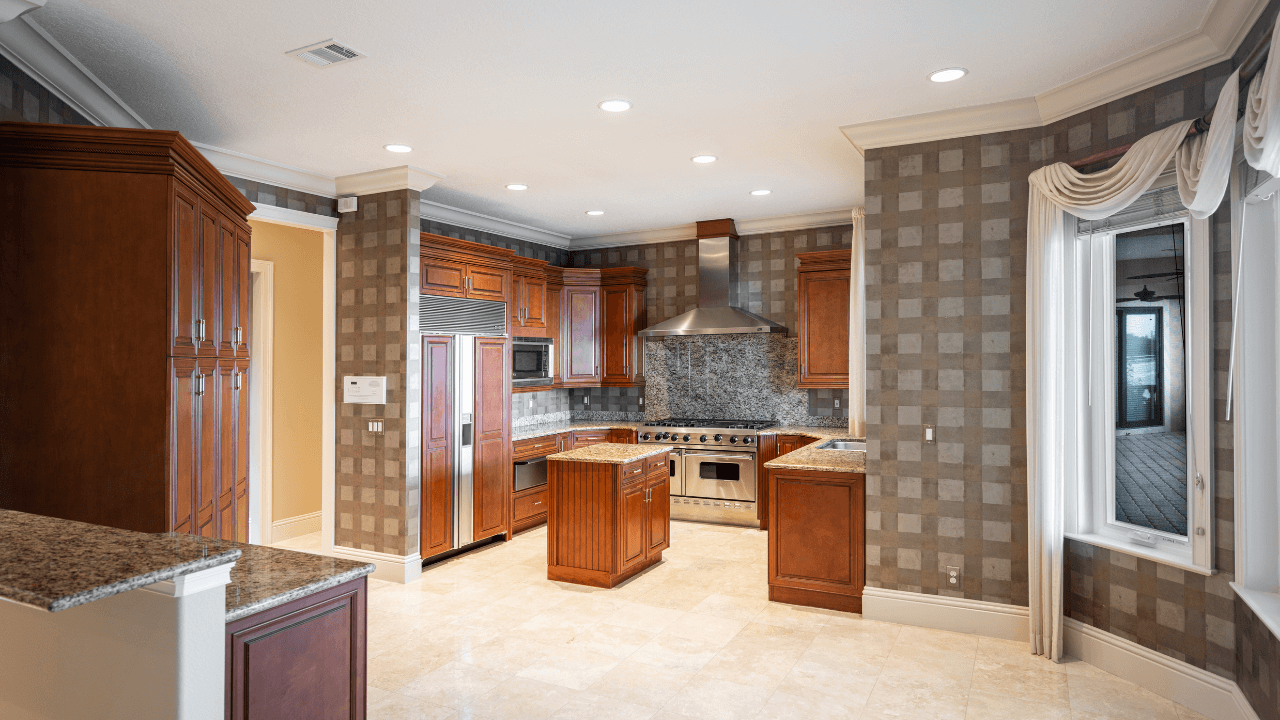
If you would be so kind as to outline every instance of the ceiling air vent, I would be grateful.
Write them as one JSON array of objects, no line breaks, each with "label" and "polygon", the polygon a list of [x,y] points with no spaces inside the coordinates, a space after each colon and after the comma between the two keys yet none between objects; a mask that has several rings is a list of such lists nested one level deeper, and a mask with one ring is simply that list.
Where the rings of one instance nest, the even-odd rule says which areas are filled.
[{"label": "ceiling air vent", "polygon": [[319,67],[325,67],[340,63],[352,61],[364,57],[364,54],[342,43],[330,39],[290,51],[286,53],[308,64]]}]

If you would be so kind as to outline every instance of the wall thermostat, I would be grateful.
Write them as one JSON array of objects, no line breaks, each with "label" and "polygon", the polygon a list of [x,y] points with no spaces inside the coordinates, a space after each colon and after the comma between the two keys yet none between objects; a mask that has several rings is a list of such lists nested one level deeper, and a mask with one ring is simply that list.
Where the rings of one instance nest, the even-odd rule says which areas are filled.
[{"label": "wall thermostat", "polygon": [[385,376],[345,376],[343,380],[343,402],[359,404],[386,404],[387,380]]}]

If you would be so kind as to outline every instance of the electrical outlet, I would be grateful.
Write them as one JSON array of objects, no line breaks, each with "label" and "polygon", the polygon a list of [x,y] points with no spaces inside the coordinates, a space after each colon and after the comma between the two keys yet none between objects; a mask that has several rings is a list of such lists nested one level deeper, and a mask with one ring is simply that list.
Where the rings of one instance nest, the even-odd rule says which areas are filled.
[{"label": "electrical outlet", "polygon": [[644,405],[644,399],[645,398],[641,397],[639,399],[639,405],[642,406]]},{"label": "electrical outlet", "polygon": [[529,401],[528,399],[528,406],[529,408],[533,408],[534,404],[534,402],[531,398]]},{"label": "electrical outlet", "polygon": [[962,582],[961,570],[959,567],[951,566],[947,566],[947,584],[948,588],[958,590],[962,588]]},{"label": "electrical outlet", "polygon": [[589,396],[584,396],[583,399],[583,404],[585,405],[589,405]]},{"label": "electrical outlet", "polygon": [[838,398],[834,399],[834,407],[836,408],[840,408],[840,401]]}]

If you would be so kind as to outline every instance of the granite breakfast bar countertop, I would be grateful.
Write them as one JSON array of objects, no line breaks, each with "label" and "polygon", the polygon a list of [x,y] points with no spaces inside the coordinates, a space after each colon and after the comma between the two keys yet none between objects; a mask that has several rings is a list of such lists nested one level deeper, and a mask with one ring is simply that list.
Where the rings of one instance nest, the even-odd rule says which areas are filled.
[{"label": "granite breakfast bar countertop", "polygon": [[230,581],[226,587],[226,622],[231,622],[367,575],[375,571],[376,565],[286,549],[224,541],[223,546],[238,548],[243,553],[231,573]]},{"label": "granite breakfast bar countertop", "polygon": [[[817,448],[823,441],[819,441],[785,454],[765,463],[764,467],[770,469],[810,470],[817,471],[862,473],[866,473],[866,453],[862,451],[823,449]],[[825,439],[851,439],[848,432],[832,435]]]},{"label": "granite breakfast bar countertop", "polygon": [[203,570],[236,562],[243,550],[200,537],[187,535],[154,535],[8,510],[0,510],[0,598],[56,612]]},{"label": "granite breakfast bar countertop", "polygon": [[644,458],[672,451],[672,446],[645,444],[600,443],[547,456],[547,460],[557,460],[614,464],[624,464]]}]

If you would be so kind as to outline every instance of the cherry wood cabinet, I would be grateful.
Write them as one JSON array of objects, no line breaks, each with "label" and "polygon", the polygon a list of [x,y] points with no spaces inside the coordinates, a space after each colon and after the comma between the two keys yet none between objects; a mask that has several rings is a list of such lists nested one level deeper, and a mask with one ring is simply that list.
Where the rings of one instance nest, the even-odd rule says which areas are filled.
[{"label": "cherry wood cabinet", "polygon": [[847,388],[849,384],[849,327],[851,268],[851,250],[834,250],[797,254],[798,264],[799,388]]},{"label": "cherry wood cabinet", "polygon": [[473,540],[477,540],[510,532],[509,501],[513,484],[513,470],[511,450],[511,377],[510,340],[499,337],[480,337],[475,339],[475,379]]},{"label": "cherry wood cabinet", "polygon": [[548,579],[610,589],[659,561],[670,540],[670,516],[668,454],[664,453],[624,464],[550,460],[548,471]]},{"label": "cherry wood cabinet", "polygon": [[367,605],[366,581],[363,577],[226,624],[225,639],[225,719],[244,720],[287,718],[323,718],[331,720],[362,720],[366,717]]},{"label": "cherry wood cabinet", "polygon": [[769,599],[773,601],[861,613],[865,573],[865,474],[836,472],[770,469],[767,479],[767,493],[769,498],[768,567]]},{"label": "cherry wood cabinet", "polygon": [[450,550],[452,546],[454,489],[453,484],[453,418],[452,413],[454,378],[453,357],[456,338],[452,336],[423,336],[422,341],[422,380],[421,505],[420,555],[425,558]]},{"label": "cherry wood cabinet", "polygon": [[[764,467],[765,463],[805,446],[814,443],[817,439],[799,435],[788,435],[762,434],[757,437],[757,478],[763,479],[767,477],[768,470]],[[769,529],[768,496],[767,492],[759,492],[757,504],[758,519],[762,530]]]},{"label": "cherry wood cabinet", "polygon": [[547,328],[548,284],[546,269],[549,263],[517,256],[512,259],[513,283],[514,290],[513,299],[509,306],[510,314],[510,325],[513,335],[543,337]]},{"label": "cherry wood cabinet", "polygon": [[237,540],[247,532],[247,385],[250,229],[245,218],[256,209],[188,142],[176,132],[46,124],[0,123],[0,257],[0,327],[0,354],[7,362],[0,384],[6,412],[0,413],[1,498],[10,509],[144,532],[180,531]]},{"label": "cherry wood cabinet", "polygon": [[564,283],[563,279],[564,269],[548,265],[545,269],[547,289],[545,332],[544,336],[553,339],[553,387],[563,387],[563,371],[565,352],[565,343],[562,333],[562,319]]},{"label": "cherry wood cabinet", "polygon": [[515,254],[511,250],[428,233],[420,233],[421,270],[420,275],[420,292],[430,295],[460,297],[510,303],[512,299],[512,260]]},{"label": "cherry wood cabinet", "polygon": [[638,443],[637,433],[635,429],[623,428],[612,428],[609,433],[609,442],[621,444],[634,444]]},{"label": "cherry wood cabinet", "polygon": [[599,386],[602,378],[601,361],[603,353],[603,324],[601,314],[601,289],[599,285],[599,271],[566,269],[564,273],[563,307],[561,317],[564,350],[561,354],[563,361],[562,382],[564,386]]},{"label": "cherry wood cabinet", "polygon": [[604,358],[604,371],[600,384],[604,386],[631,386],[644,384],[643,365],[643,340],[636,334],[647,326],[647,316],[645,308],[646,272],[644,268],[625,267],[601,270],[602,309],[604,330],[603,352]]},{"label": "cherry wood cabinet", "polygon": [[576,449],[585,447],[596,444],[611,442],[611,430],[605,429],[603,430],[578,430],[572,431],[569,449]]}]

